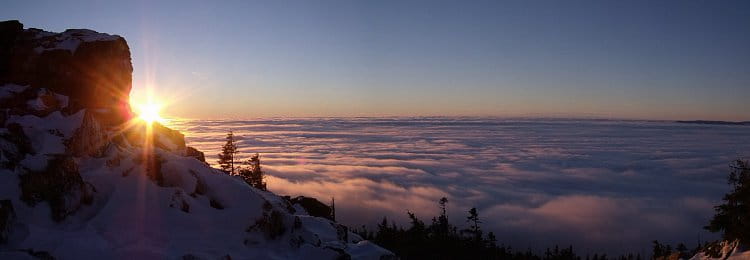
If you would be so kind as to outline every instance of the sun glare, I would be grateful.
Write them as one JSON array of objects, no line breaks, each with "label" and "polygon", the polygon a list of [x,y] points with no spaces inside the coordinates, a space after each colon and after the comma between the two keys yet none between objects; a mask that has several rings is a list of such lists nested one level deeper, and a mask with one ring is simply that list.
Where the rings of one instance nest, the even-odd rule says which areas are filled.
[{"label": "sun glare", "polygon": [[138,110],[138,114],[140,119],[148,123],[159,122],[163,122],[163,119],[160,115],[161,106],[157,104],[151,103],[146,104],[140,104],[136,105],[136,109]]}]

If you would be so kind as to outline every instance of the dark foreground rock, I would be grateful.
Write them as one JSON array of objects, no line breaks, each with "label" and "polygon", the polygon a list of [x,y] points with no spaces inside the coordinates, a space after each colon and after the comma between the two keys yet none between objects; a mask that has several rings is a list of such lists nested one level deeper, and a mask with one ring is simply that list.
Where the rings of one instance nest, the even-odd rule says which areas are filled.
[{"label": "dark foreground rock", "polygon": [[311,216],[326,218],[326,219],[333,220],[332,209],[329,205],[324,204],[315,198],[310,197],[300,196],[293,198],[289,196],[284,196],[283,198],[293,205],[298,205],[301,207]]},{"label": "dark foreground rock", "polygon": [[129,95],[132,83],[131,74],[133,70],[130,57],[130,51],[124,38],[114,35],[101,34],[91,30],[79,29],[70,29],[60,33],[54,33],[32,28],[25,30],[19,21],[0,22],[0,85],[11,83],[36,89],[45,88],[70,98],[65,111],[74,112],[86,108],[96,110],[102,114],[103,122],[108,125],[120,124],[130,118]]}]

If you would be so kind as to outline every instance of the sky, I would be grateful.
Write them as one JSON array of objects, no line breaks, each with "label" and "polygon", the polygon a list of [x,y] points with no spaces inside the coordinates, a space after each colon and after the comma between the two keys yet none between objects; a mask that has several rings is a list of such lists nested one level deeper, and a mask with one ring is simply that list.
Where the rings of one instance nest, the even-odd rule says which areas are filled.
[{"label": "sky", "polygon": [[163,112],[167,116],[191,118],[231,118],[337,116],[465,116],[666,119],[750,120],[750,28],[750,2],[741,1],[218,1],[10,1],[3,1],[0,20],[19,19],[25,26],[60,32],[68,28],[87,28],[125,37],[131,47],[134,70],[133,99],[144,99],[150,93],[167,105]]}]

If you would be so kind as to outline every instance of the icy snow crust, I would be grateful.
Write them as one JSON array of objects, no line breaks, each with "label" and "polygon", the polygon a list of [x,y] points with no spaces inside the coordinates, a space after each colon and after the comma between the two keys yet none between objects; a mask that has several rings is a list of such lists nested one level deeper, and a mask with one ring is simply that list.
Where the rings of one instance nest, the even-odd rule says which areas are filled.
[{"label": "icy snow crust", "polygon": [[[10,199],[17,215],[8,243],[0,246],[0,259],[31,259],[30,255],[18,249],[30,249],[47,252],[58,259],[180,259],[187,255],[205,259],[214,259],[229,256],[233,259],[333,259],[345,252],[356,259],[378,259],[391,253],[344,229],[346,236],[342,237],[342,227],[326,219],[308,216],[302,211],[296,211],[279,196],[252,188],[239,178],[226,175],[193,158],[157,148],[153,150],[162,160],[163,186],[148,178],[143,160],[144,147],[138,144],[111,145],[102,158],[84,157],[75,158],[82,178],[95,188],[93,204],[82,207],[59,223],[50,218],[51,210],[45,202],[32,207],[20,200],[19,176],[27,173],[21,168],[40,170],[45,169],[48,157],[65,152],[64,141],[72,136],[81,123],[85,110],[68,116],[54,112],[42,118],[31,115],[10,117],[7,123],[19,123],[29,138],[36,154],[26,156],[19,167],[12,169],[0,169],[0,199]],[[274,211],[281,212],[285,232],[272,239],[260,229],[251,227],[266,214]],[[212,207],[212,200],[219,203],[223,208]]]},{"label": "icy snow crust", "polygon": [[43,46],[38,47],[34,49],[35,52],[40,53],[50,50],[67,50],[74,54],[80,44],[84,42],[105,41],[114,41],[122,37],[115,35],[111,35],[103,33],[99,33],[92,30],[84,29],[69,29],[64,32],[57,35],[53,33],[42,31],[37,34],[36,38],[40,39],[44,42]]}]

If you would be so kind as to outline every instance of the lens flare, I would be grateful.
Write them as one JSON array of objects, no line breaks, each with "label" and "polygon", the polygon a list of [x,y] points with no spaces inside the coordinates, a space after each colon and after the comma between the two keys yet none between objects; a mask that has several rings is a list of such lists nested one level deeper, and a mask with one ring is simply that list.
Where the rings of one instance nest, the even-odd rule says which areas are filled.
[{"label": "lens flare", "polygon": [[162,106],[158,104],[152,103],[148,103],[146,104],[136,104],[136,108],[139,118],[140,119],[150,124],[151,123],[156,122],[163,123],[164,119],[160,115],[160,113]]}]

